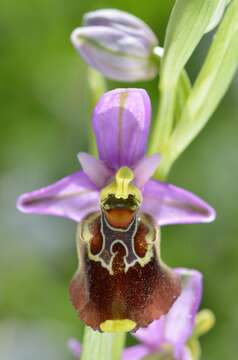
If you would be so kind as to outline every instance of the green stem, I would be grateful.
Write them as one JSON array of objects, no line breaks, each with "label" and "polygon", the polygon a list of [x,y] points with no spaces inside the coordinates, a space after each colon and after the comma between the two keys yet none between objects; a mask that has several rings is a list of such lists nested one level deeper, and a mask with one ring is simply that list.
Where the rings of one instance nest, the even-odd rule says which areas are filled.
[{"label": "green stem", "polygon": [[100,333],[95,331],[88,327],[85,327],[84,337],[83,342],[83,351],[82,355],[81,360],[120,360],[125,341],[126,333]]},{"label": "green stem", "polygon": [[149,154],[153,154],[159,151],[162,155],[166,150],[166,145],[168,141],[172,127],[173,122],[174,102],[174,97],[173,90],[176,86],[172,84],[164,84],[163,79],[163,71],[162,67],[163,65],[163,61],[164,49],[159,47],[155,47],[153,51],[153,57],[157,64],[159,73],[161,74],[159,82],[159,102],[157,115],[155,123],[153,129],[149,144],[149,148],[148,150]]},{"label": "green stem", "polygon": [[[91,93],[91,102],[93,110],[97,103],[100,98],[106,91],[106,82],[103,76],[98,72],[90,67],[88,67],[88,78],[89,86]],[[91,154],[96,156],[97,154],[97,148],[94,134],[91,134],[90,138],[89,149]]]},{"label": "green stem", "polygon": [[[155,174],[155,177],[160,180],[165,180],[172,164],[169,154],[171,153],[170,146],[170,138],[176,122],[180,116],[184,106],[191,91],[191,84],[189,78],[185,69],[183,68],[177,82],[173,80],[169,85],[163,84],[162,79],[159,86],[160,98],[158,106],[158,111],[155,124],[153,128],[148,151],[150,155],[159,152],[162,156],[162,158],[160,166]],[[157,56],[158,63],[160,59],[158,54],[163,54],[160,52],[154,51],[154,56]],[[160,70],[160,63],[158,65]]]},{"label": "green stem", "polygon": [[151,154],[159,151],[162,155],[165,151],[166,153],[166,148],[171,132],[173,125],[174,104],[175,100],[176,83],[167,84],[163,84],[163,79],[160,80],[159,89],[160,97],[157,116],[150,141],[149,152]]}]

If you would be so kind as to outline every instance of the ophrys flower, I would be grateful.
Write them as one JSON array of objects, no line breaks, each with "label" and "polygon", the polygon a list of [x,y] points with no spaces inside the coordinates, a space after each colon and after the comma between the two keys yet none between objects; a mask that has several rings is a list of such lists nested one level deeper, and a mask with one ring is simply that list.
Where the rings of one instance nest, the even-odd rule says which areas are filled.
[{"label": "ophrys flower", "polygon": [[177,275],[166,267],[160,260],[159,226],[168,224],[206,222],[212,221],[215,216],[214,210],[201,199],[187,191],[169,184],[150,179],[159,164],[160,158],[159,153],[149,157],[145,156],[148,133],[150,128],[151,108],[149,97],[143,89],[117,89],[104,94],[95,108],[93,116],[93,126],[98,146],[99,160],[83,152],[78,155],[83,170],[69,176],[45,188],[22,195],[18,201],[18,208],[25,212],[67,217],[79,223],[77,234],[77,245],[79,260],[79,267],[70,285],[71,299],[82,320],[93,328],[105,331],[127,331],[148,325],[152,321],[159,318],[168,311],[180,293],[180,282]]}]

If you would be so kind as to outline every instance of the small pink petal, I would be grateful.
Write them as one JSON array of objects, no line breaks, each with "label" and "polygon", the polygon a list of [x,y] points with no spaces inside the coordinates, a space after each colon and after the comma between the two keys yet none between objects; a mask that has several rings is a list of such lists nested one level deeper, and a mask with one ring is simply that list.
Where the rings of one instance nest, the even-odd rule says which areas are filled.
[{"label": "small pink petal", "polygon": [[186,346],[184,346],[181,351],[179,355],[179,359],[182,360],[194,360],[194,358],[192,354],[190,349]]},{"label": "small pink petal", "polygon": [[134,345],[136,346],[132,346],[125,349],[122,354],[122,360],[141,360],[146,356],[150,354],[151,350],[151,349],[145,346],[141,345]]},{"label": "small pink petal", "polygon": [[145,184],[151,178],[158,167],[160,162],[161,158],[160,154],[154,154],[154,155],[147,157],[145,157],[139,161],[134,169],[135,180],[134,181],[136,186],[140,188],[142,188]]},{"label": "small pink petal", "polygon": [[158,349],[160,345],[164,340],[164,327],[166,316],[163,316],[158,320],[153,321],[148,327],[138,329],[133,335],[134,336],[144,344],[152,348],[157,349]]},{"label": "small pink petal", "polygon": [[97,159],[89,154],[82,152],[78,154],[78,158],[83,170],[88,176],[91,181],[100,189],[106,184],[108,180],[113,174],[113,172],[106,166],[102,160],[98,159]]},{"label": "small pink petal", "polygon": [[178,349],[182,348],[192,333],[194,326],[196,314],[197,314],[201,300],[202,294],[202,274],[196,270],[182,269],[183,268],[175,270],[177,274],[181,277],[182,285],[182,290],[181,294],[175,302],[166,317],[164,331],[164,341],[167,343],[172,344]]}]

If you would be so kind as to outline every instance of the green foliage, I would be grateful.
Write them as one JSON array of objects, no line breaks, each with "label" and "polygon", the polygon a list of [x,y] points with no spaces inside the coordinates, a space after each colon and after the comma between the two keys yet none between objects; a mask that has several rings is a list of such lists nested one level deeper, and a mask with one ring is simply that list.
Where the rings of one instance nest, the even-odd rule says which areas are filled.
[{"label": "green foliage", "polygon": [[176,82],[181,72],[203,35],[220,0],[210,0],[206,1],[202,0],[197,0],[193,1],[187,0],[177,0],[171,14],[167,28],[164,47],[165,51],[163,59],[163,68],[161,76],[161,87],[170,87],[173,82]]},{"label": "green foliage", "polygon": [[177,0],[171,14],[166,32],[164,51],[160,72],[160,84],[159,82],[160,98],[159,111],[155,133],[160,134],[160,139],[159,148],[157,139],[154,137],[150,146],[150,152],[152,153],[159,150],[163,154],[167,152],[167,144],[173,127],[174,111],[176,95],[177,82],[182,70],[202,37],[208,26],[214,12],[218,4],[219,0],[211,0],[207,1],[201,0],[192,1],[188,0]]},{"label": "green foliage", "polygon": [[184,108],[184,106],[190,94],[192,86],[188,75],[185,69],[183,69],[178,80],[176,92],[175,106],[174,113],[174,126],[180,118],[182,112]]},{"label": "green foliage", "polygon": [[[92,68],[88,66],[88,83],[90,91],[91,103],[91,108],[93,109],[97,103],[99,99],[103,94],[106,90],[106,81],[104,77],[98,72]],[[96,141],[94,135],[91,130],[89,146],[90,153],[96,156],[97,154],[97,150]]]},{"label": "green foliage", "polygon": [[[227,89],[234,76],[238,63],[238,5],[237,0],[232,1],[215,37],[204,64],[192,88],[190,86],[189,81],[183,68],[206,30],[216,25],[223,13],[220,8],[222,4],[223,11],[226,4],[219,1],[197,1],[177,0],[170,18],[166,34],[164,55],[160,69],[160,93],[159,112],[150,148],[150,153],[158,151],[163,155],[162,162],[157,174],[157,178],[165,178],[174,161],[196,136],[211,116]],[[161,134],[158,142],[157,134]]]},{"label": "green foliage", "polygon": [[179,121],[172,136],[170,148],[172,158],[175,159],[188,145],[197,135],[202,128],[206,123],[214,111],[221,99],[224,95],[233,78],[238,65],[238,1],[235,0],[230,6],[224,19],[215,37],[204,64],[196,80],[191,93],[185,106]]},{"label": "green foliage", "polygon": [[185,103],[180,117],[169,140],[166,144],[166,148],[163,153],[164,155],[160,169],[160,173],[164,176],[169,170],[172,164],[181,153],[199,133],[211,116],[221,99],[224,95],[233,78],[238,65],[238,1],[234,0],[231,4],[217,32],[204,64]]}]

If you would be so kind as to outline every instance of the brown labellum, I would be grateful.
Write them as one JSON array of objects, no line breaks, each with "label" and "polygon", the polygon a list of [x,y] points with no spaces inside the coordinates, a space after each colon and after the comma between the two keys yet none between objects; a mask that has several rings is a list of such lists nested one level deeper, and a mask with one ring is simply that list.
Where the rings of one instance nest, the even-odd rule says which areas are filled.
[{"label": "brown labellum", "polygon": [[70,285],[70,294],[72,302],[80,317],[86,324],[96,330],[101,330],[100,325],[107,320],[132,320],[135,324],[134,330],[140,327],[144,327],[168,312],[170,308],[179,295],[181,290],[179,278],[160,261],[159,246],[159,234],[152,218],[145,214],[140,214],[136,211],[120,208],[91,214],[79,224],[77,236],[77,244],[79,259],[79,267]]}]

